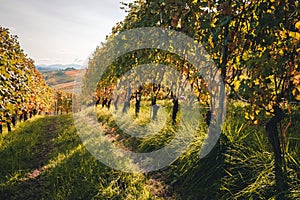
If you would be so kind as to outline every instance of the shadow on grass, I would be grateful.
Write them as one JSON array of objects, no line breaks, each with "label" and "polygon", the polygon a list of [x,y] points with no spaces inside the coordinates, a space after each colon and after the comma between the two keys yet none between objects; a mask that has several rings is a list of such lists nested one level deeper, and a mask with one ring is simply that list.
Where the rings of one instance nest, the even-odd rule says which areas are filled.
[{"label": "shadow on grass", "polygon": [[[9,142],[9,146],[0,150],[1,174],[0,199],[89,199],[93,198],[100,199],[137,199],[141,195],[147,196],[146,188],[144,186],[146,180],[144,176],[140,174],[133,174],[123,173],[109,168],[102,164],[91,155],[82,144],[73,124],[73,119],[69,116],[58,116],[58,117],[39,119],[22,127],[10,137],[13,141]],[[53,132],[43,129],[51,127],[55,124]],[[15,151],[11,151],[12,147]],[[11,164],[14,168],[10,168]]]},{"label": "shadow on grass", "polygon": [[[161,172],[151,174],[151,176],[156,176],[161,173],[162,173],[165,178],[164,182],[170,186],[170,193],[174,193],[180,199],[219,199],[221,195],[221,191],[220,190],[223,176],[225,176],[224,168],[225,166],[225,161],[226,145],[223,144],[226,143],[226,136],[222,135],[214,148],[212,150],[205,158],[199,159],[198,154],[190,155],[185,159],[176,161],[170,168],[165,170]],[[194,161],[190,162],[187,160],[189,158]]]},{"label": "shadow on grass", "polygon": [[59,136],[57,128],[61,122],[59,117],[46,117],[42,118],[38,118],[20,125],[16,130],[6,135],[1,135],[0,160],[0,199],[19,199],[29,194],[39,199],[40,195],[39,188],[41,184],[39,177],[42,172],[46,170],[43,166],[46,166],[49,161],[53,156],[53,151],[57,146],[56,140]]},{"label": "shadow on grass", "polygon": [[11,175],[15,172],[26,172],[36,167],[38,167],[46,163],[48,159],[48,155],[52,148],[54,144],[53,139],[58,136],[55,130],[56,119],[52,117],[45,118],[39,118],[32,122],[27,124],[23,124],[14,131],[6,135],[1,136],[2,142],[0,148],[0,178],[1,182],[5,181]]}]

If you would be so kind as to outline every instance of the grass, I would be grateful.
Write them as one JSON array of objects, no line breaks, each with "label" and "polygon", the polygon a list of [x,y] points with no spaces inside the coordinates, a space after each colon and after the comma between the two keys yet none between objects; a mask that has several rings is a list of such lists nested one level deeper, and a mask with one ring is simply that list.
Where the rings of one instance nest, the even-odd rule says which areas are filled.
[{"label": "grass", "polygon": [[86,149],[82,144],[73,124],[73,118],[69,115],[64,116],[40,118],[22,125],[12,132],[1,136],[0,161],[0,199],[89,199],[93,198],[98,199],[134,199],[138,197],[142,199],[148,199],[150,192],[144,185],[146,180],[144,176],[137,174],[127,174],[112,170],[96,160]]},{"label": "grass", "polygon": [[[251,125],[242,116],[241,107],[231,106],[219,141],[212,151],[205,157],[200,159],[198,155],[207,127],[201,122],[191,146],[171,165],[157,171],[146,173],[127,173],[114,170],[106,166],[93,157],[82,143],[76,131],[72,115],[52,116],[36,118],[20,124],[13,132],[0,135],[0,199],[153,199],[274,199],[276,194],[275,188],[274,167],[273,155],[263,127]],[[139,152],[149,152],[160,148],[168,143],[176,133],[178,126],[172,127],[169,115],[158,134],[147,138],[134,138],[121,129],[122,124],[126,124],[129,130],[133,130],[137,127],[150,125],[147,119],[148,113],[147,109],[142,109],[140,116],[136,118],[132,109],[128,112],[132,115],[116,123],[114,116],[105,108],[97,109],[97,118],[106,135],[112,139],[114,144]],[[294,121],[287,134],[286,156],[285,157],[289,190],[285,192],[288,199],[300,199],[300,135],[298,131],[300,124],[296,119],[300,118],[299,110],[295,108],[292,113]],[[128,123],[132,117],[136,123]]]}]

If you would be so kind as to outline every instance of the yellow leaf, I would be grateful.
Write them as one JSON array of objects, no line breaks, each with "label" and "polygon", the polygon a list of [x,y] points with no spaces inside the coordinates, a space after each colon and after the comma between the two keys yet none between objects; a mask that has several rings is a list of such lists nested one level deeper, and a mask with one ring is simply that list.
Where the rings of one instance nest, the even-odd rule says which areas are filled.
[{"label": "yellow leaf", "polygon": [[298,21],[295,25],[295,26],[299,31],[300,29],[300,21]]},{"label": "yellow leaf", "polygon": [[286,39],[287,35],[287,31],[285,29],[284,31],[280,31],[280,36],[283,38],[281,39]]},{"label": "yellow leaf", "polygon": [[246,112],[245,115],[245,119],[251,119],[249,117],[249,113]]},{"label": "yellow leaf", "polygon": [[297,85],[297,88],[300,92],[299,84],[300,86],[300,74],[296,74],[294,77],[293,84],[296,85]]},{"label": "yellow leaf", "polygon": [[300,86],[297,86],[292,92],[293,95],[297,101],[300,101]]},{"label": "yellow leaf", "polygon": [[284,55],[284,51],[282,49],[279,51],[279,55],[282,56]]},{"label": "yellow leaf", "polygon": [[258,115],[260,112],[260,110],[255,110],[255,114]]},{"label": "yellow leaf", "polygon": [[289,36],[295,38],[297,40],[299,40],[300,38],[300,33],[296,32],[291,32],[293,31],[289,32]]}]

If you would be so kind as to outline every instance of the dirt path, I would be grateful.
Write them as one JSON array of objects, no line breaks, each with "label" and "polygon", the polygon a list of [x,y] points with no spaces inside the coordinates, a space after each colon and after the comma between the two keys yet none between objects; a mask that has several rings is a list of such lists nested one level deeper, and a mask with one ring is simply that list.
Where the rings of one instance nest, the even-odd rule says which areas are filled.
[{"label": "dirt path", "polygon": [[27,181],[31,179],[35,179],[39,177],[41,174],[42,173],[51,167],[52,166],[46,165],[45,166],[45,162],[48,160],[47,158],[49,154],[50,154],[54,147],[54,145],[52,141],[51,140],[57,136],[55,133],[55,131],[57,123],[58,120],[56,118],[51,124],[48,131],[47,132],[47,136],[44,136],[48,139],[47,140],[46,144],[40,154],[34,157],[34,162],[36,162],[37,169],[34,169],[31,173],[30,171],[24,179],[23,177],[23,181]]},{"label": "dirt path", "polygon": [[[153,198],[163,199],[165,200],[178,199],[178,195],[174,193],[174,189],[170,186],[165,183],[164,180],[163,173],[157,172],[151,172],[148,176],[150,177],[149,178],[146,182],[146,186],[149,190]],[[103,130],[102,131],[106,133],[106,138],[111,142],[115,144],[118,144],[118,146],[129,151],[133,151],[133,149],[127,146],[125,146],[121,143],[125,141],[123,140],[129,139],[117,133],[117,127],[111,127],[105,122],[101,122],[103,123],[99,123],[99,127]]]},{"label": "dirt path", "polygon": [[49,120],[53,121],[49,124],[45,124],[42,129],[45,132],[41,133],[41,134],[43,138],[43,142],[40,144],[43,145],[39,147],[39,152],[32,157],[32,162],[36,167],[25,175],[25,177],[24,177],[19,180],[20,183],[19,188],[20,186],[20,191],[24,191],[22,196],[27,196],[28,198],[29,199],[34,198],[34,199],[38,198],[42,198],[41,190],[44,185],[43,178],[42,180],[41,176],[43,173],[51,168],[56,167],[49,164],[48,165],[49,157],[49,156],[55,147],[53,141],[54,138],[57,138],[56,128],[58,124],[58,119],[54,117],[50,119]]}]

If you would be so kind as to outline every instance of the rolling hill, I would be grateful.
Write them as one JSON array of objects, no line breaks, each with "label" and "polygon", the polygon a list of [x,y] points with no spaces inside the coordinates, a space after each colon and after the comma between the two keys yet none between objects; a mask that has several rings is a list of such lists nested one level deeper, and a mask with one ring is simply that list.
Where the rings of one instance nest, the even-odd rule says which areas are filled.
[{"label": "rolling hill", "polygon": [[46,71],[45,68],[42,70],[39,68],[38,68],[43,75],[45,80],[49,86],[53,87],[52,88],[61,90],[66,91],[72,91],[75,85],[74,81],[79,73],[84,73],[85,71],[85,69],[76,69],[72,67],[72,68],[61,69],[55,70],[51,70],[48,67]]}]

